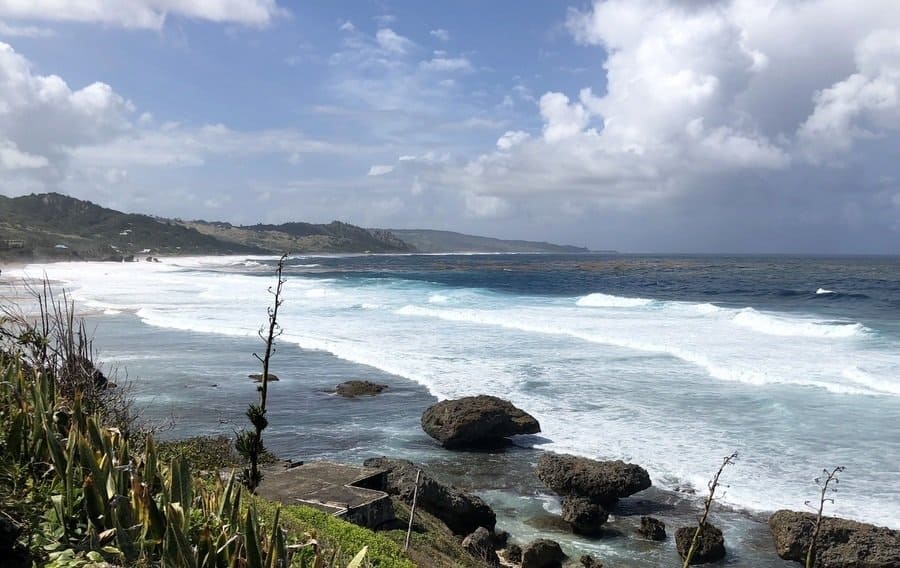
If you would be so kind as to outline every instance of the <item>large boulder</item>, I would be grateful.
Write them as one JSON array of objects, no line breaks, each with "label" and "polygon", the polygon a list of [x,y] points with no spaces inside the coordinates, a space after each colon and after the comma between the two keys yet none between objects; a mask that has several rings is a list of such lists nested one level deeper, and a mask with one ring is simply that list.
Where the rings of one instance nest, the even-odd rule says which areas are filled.
[{"label": "large boulder", "polygon": [[566,556],[557,542],[547,539],[537,539],[526,545],[522,552],[521,568],[560,568],[566,559]]},{"label": "large boulder", "polygon": [[540,425],[536,419],[507,401],[493,396],[481,395],[440,402],[426,409],[421,418],[421,426],[427,434],[449,449],[457,449],[500,445],[509,436],[521,434],[534,434],[540,432]]},{"label": "large boulder", "polygon": [[495,550],[494,535],[484,527],[480,527],[463,539],[462,544],[463,548],[474,557],[487,563],[492,566],[500,566],[500,560]]},{"label": "large boulder", "polygon": [[[718,561],[726,556],[723,533],[719,529],[707,521],[702,527],[690,564],[703,564]],[[676,548],[681,558],[685,559],[688,553],[697,528],[696,526],[678,528],[675,534]]]},{"label": "large boulder", "polygon": [[573,532],[584,535],[597,535],[601,533],[603,524],[608,520],[609,514],[598,504],[585,497],[578,497],[568,496],[562,499],[562,509],[561,518],[571,525]]},{"label": "large boulder", "polygon": [[[814,565],[818,568],[883,568],[900,566],[900,531],[844,519],[824,516],[816,544]],[[768,523],[777,554],[784,559],[805,563],[806,557],[814,527],[816,518],[814,514],[780,509],[770,517]]]},{"label": "large boulder", "polygon": [[[428,475],[423,470],[419,480],[419,488],[417,496],[417,505],[442,521],[456,535],[466,535],[475,532],[480,526],[492,531],[496,524],[496,514],[480,497],[468,494],[454,486],[440,483]],[[381,469],[387,471],[385,491],[390,494],[398,496],[408,503],[412,503],[418,466],[407,460],[381,457],[366,459],[363,466]]]},{"label": "large boulder", "polygon": [[619,461],[600,461],[564,454],[545,453],[538,461],[537,474],[542,482],[557,494],[584,497],[604,506],[614,505],[618,500],[650,487],[651,482],[647,471],[637,465]]}]

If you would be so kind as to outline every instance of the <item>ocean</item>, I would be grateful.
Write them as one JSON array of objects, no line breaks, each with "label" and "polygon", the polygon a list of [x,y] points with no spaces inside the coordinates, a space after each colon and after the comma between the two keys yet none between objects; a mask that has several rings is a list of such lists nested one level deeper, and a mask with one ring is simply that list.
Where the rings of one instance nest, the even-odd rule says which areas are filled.
[{"label": "ocean", "polygon": [[[675,528],[689,523],[723,457],[736,450],[739,459],[726,473],[714,520],[724,528],[732,565],[788,566],[773,555],[764,524],[766,513],[781,508],[804,510],[819,491],[813,480],[825,467],[846,466],[828,513],[900,529],[900,257],[812,257],[463,254],[434,255],[296,256],[287,261],[281,336],[271,370],[282,379],[270,388],[269,448],[287,458],[359,461],[374,455],[394,455],[427,463],[453,482],[478,492],[498,510],[499,524],[520,540],[546,533],[574,553],[585,551],[632,567],[672,563],[673,539],[662,545],[643,543],[630,535],[639,513],[651,512]],[[175,421],[165,436],[226,433],[244,427],[242,413],[256,392],[247,374],[260,371],[251,353],[263,349],[256,332],[265,320],[275,261],[272,257],[198,257],[134,263],[58,263],[29,266],[15,273],[60,281],[87,313],[101,359],[129,382],[149,421]],[[564,534],[549,521],[560,505],[530,472],[540,449],[637,463],[648,469],[657,490],[629,499],[611,521],[612,536],[598,541]],[[543,433],[518,439],[512,449],[499,454],[449,452],[438,447],[419,428],[420,413],[438,399],[488,393],[508,399],[540,420]],[[386,393],[370,399],[344,400],[327,391],[347,379],[366,379],[390,385]]]}]

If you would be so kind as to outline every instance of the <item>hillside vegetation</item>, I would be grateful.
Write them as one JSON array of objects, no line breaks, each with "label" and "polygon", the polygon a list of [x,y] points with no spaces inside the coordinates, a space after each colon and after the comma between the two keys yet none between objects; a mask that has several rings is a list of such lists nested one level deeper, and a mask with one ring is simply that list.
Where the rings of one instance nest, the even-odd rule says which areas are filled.
[{"label": "hillside vegetation", "polygon": [[326,224],[316,224],[300,222],[291,222],[278,225],[270,225],[234,226],[229,223],[197,221],[181,222],[183,226],[219,240],[223,242],[253,246],[272,251],[290,251],[296,253],[369,253],[416,252],[415,248],[398,238],[389,231],[365,229],[357,226],[337,221]]},{"label": "hillside vegetation", "polygon": [[314,253],[412,252],[416,250],[387,231],[370,230],[337,221],[323,225],[304,223],[287,223],[283,225],[260,225],[241,227],[226,223],[164,219],[140,214],[128,214],[56,193],[49,193],[10,198],[0,196],[0,258],[24,259],[43,258],[113,260],[162,255],[275,254],[287,251],[298,253]]},{"label": "hillside vegetation", "polygon": [[580,253],[589,252],[588,248],[566,245],[559,245],[543,242],[519,240],[508,240],[477,236],[448,231],[420,229],[390,229],[392,233],[419,251],[425,253],[473,252],[526,253]]},{"label": "hillside vegetation", "polygon": [[193,255],[311,253],[434,253],[457,252],[573,253],[588,252],[586,248],[531,241],[495,239],[447,231],[369,229],[338,221],[325,224],[294,222],[278,224],[235,225],[225,222],[171,219],[121,212],[57,193],[46,193],[11,198],[0,196],[0,259],[9,260],[53,259],[129,260],[160,256]]},{"label": "hillside vegetation", "polygon": [[6,257],[37,258],[55,257],[60,258],[113,259],[142,254],[260,254],[268,252],[255,246],[222,241],[171,221],[138,214],[128,214],[56,193],[49,193],[10,198],[0,196],[0,254]]}]

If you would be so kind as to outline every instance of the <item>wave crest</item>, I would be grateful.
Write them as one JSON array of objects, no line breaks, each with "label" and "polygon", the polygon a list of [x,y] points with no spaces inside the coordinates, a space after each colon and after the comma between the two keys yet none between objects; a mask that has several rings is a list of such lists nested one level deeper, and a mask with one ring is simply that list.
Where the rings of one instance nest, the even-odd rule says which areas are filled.
[{"label": "wave crest", "polygon": [[599,293],[593,293],[577,299],[576,305],[580,307],[604,307],[621,308],[640,307],[650,305],[655,301],[651,299],[624,297]]}]

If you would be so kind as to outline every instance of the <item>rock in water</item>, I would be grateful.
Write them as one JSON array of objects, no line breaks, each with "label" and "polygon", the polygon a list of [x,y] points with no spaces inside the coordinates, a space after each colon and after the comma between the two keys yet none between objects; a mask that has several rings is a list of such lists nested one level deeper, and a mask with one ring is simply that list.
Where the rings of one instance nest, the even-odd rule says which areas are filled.
[{"label": "rock in water", "polygon": [[559,495],[584,497],[604,506],[614,505],[618,500],[650,487],[651,483],[648,473],[638,465],[626,463],[622,461],[600,461],[564,454],[545,453],[538,461],[537,474],[543,483]]},{"label": "rock in water", "polygon": [[601,533],[603,524],[607,521],[609,514],[599,504],[595,503],[588,498],[567,496],[562,501],[562,512],[561,517],[572,526],[573,532],[584,535],[597,535]]},{"label": "rock in water", "polygon": [[580,556],[579,563],[585,568],[603,568],[603,565],[591,555],[585,555]]},{"label": "rock in water", "polygon": [[[255,382],[262,383],[262,373],[254,373],[247,376],[251,379]],[[270,373],[267,374],[268,382],[279,381],[279,377],[277,375]]]},{"label": "rock in water", "polygon": [[[713,562],[724,558],[726,552],[723,535],[720,529],[708,522],[702,527],[694,553],[691,560],[691,564],[701,564]],[[682,559],[686,557],[690,548],[697,526],[679,528],[676,532],[675,537],[677,550]]]},{"label": "rock in water", "polygon": [[[496,524],[496,514],[481,498],[466,493],[458,488],[440,483],[429,476],[423,470],[419,480],[419,488],[417,498],[417,505],[441,520],[456,535],[467,535],[474,532],[480,527],[485,527],[492,531]],[[379,457],[365,460],[364,466],[388,471],[385,492],[398,496],[408,503],[412,502],[418,466],[406,460]]]},{"label": "rock in water", "polygon": [[523,550],[522,557],[521,568],[560,568],[567,557],[562,551],[560,546],[557,542],[547,539],[537,539],[528,544]]},{"label": "rock in water", "polygon": [[636,531],[641,535],[650,540],[658,541],[662,541],[666,539],[666,535],[665,524],[661,521],[653,517],[647,516],[642,516],[640,528]]},{"label": "rock in water", "polygon": [[521,434],[534,434],[540,432],[540,426],[537,420],[509,402],[493,396],[481,395],[440,402],[426,409],[421,418],[422,428],[428,435],[437,440],[446,448],[455,449],[481,447],[501,444],[509,436]]},{"label": "rock in water", "polygon": [[373,396],[378,394],[389,387],[386,385],[375,383],[369,381],[351,380],[340,384],[336,388],[336,393],[340,396],[347,398],[354,398],[358,396]]},{"label": "rock in water", "polygon": [[[818,568],[895,568],[900,566],[900,530],[891,529],[834,517],[824,517],[816,545],[814,566]],[[814,514],[780,509],[770,517],[768,523],[777,554],[784,559],[805,563],[807,553],[816,518]]]},{"label": "rock in water", "polygon": [[484,561],[492,566],[500,566],[500,560],[494,548],[494,541],[492,533],[484,527],[480,527],[463,539],[462,546],[474,557]]}]

